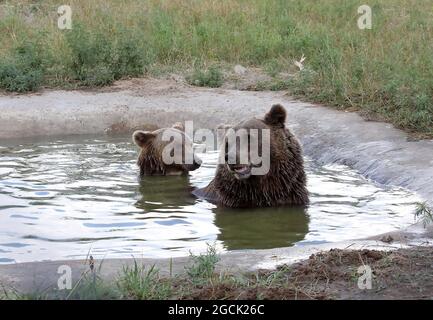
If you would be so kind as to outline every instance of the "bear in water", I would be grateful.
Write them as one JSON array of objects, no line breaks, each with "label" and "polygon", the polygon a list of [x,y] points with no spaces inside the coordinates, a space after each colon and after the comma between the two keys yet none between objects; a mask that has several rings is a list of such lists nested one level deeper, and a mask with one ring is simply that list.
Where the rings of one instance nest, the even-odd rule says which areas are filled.
[{"label": "bear in water", "polygon": [[[193,151],[193,144],[190,138],[186,135],[182,124],[177,123],[170,128],[164,128],[153,131],[144,131],[138,130],[133,133],[132,138],[135,144],[141,149],[137,164],[140,169],[140,176],[153,175],[183,175],[189,172],[198,169],[201,165],[201,159],[195,155]],[[181,160],[168,163],[164,159],[163,153],[167,150],[172,150],[172,154],[176,149],[181,151]],[[191,161],[187,161],[187,155],[192,155]],[[172,141],[163,137],[175,137]]]},{"label": "bear in water", "polygon": [[[217,167],[215,176],[208,186],[194,191],[194,195],[205,199],[218,205],[235,208],[250,207],[267,207],[285,205],[306,205],[309,201],[301,147],[298,141],[285,126],[286,110],[279,104],[273,105],[263,119],[255,118],[243,121],[228,130],[221,145],[221,152],[223,156]],[[269,170],[264,174],[253,174],[253,170],[256,166],[250,159],[252,147],[251,143],[254,139],[251,134],[253,128],[257,132],[262,132],[267,129],[269,139]],[[248,143],[248,163],[241,163],[239,154],[241,149],[237,143],[231,146],[228,143],[228,136],[230,129],[236,136],[238,132],[245,132]],[[258,150],[262,150],[264,139],[256,139]],[[229,154],[235,152],[235,163],[229,160]]]}]

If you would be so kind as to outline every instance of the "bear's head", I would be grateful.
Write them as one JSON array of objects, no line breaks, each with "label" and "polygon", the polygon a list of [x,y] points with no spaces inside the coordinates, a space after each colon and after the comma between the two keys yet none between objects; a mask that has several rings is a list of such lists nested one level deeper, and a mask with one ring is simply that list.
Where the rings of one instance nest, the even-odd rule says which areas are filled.
[{"label": "bear's head", "polygon": [[[141,149],[137,164],[140,169],[140,176],[149,175],[181,175],[197,169],[201,166],[201,160],[194,152],[192,140],[185,134],[183,124],[177,123],[170,128],[165,128],[152,131],[144,131],[138,130],[133,133],[133,140],[137,146]],[[174,158],[174,152],[179,152],[180,157]]]},{"label": "bear's head", "polygon": [[[230,207],[249,207],[272,206],[286,204],[308,204],[308,193],[306,189],[306,177],[304,169],[301,146],[296,139],[285,126],[286,116],[286,110],[279,103],[272,106],[263,118],[252,118],[241,122],[230,128],[225,127],[224,141],[221,145],[220,158],[215,177],[211,184],[205,189],[205,197]],[[267,164],[261,161],[267,159]]]}]

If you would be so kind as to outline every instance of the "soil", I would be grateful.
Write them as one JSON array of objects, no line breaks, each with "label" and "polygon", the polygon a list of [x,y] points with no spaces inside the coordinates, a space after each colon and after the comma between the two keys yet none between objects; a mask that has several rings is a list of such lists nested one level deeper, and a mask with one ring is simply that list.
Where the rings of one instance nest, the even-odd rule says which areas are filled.
[{"label": "soil", "polygon": [[[384,299],[433,299],[433,247],[415,247],[389,252],[370,250],[346,250],[336,249],[311,255],[308,259],[290,266],[280,266],[277,271],[258,271],[261,278],[268,279],[278,273],[283,280],[275,285],[266,285],[254,282],[257,277],[257,273],[248,275],[252,284],[247,288],[230,283],[222,283],[194,288],[192,292],[183,298],[188,299],[321,299],[365,299],[369,300]],[[357,268],[367,264],[372,269],[372,289],[359,289]]]}]

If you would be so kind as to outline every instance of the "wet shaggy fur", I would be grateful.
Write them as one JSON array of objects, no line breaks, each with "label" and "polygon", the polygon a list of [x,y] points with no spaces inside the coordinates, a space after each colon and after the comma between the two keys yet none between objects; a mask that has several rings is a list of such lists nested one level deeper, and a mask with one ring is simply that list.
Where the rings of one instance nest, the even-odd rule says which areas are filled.
[{"label": "wet shaggy fur", "polygon": [[137,164],[140,170],[140,176],[153,175],[166,175],[169,168],[165,165],[164,165],[161,154],[161,151],[156,148],[151,141],[143,145],[138,159]]},{"label": "wet shaggy fur", "polygon": [[[137,163],[137,164],[140,169],[140,176],[159,175],[183,175],[200,167],[202,161],[194,154],[191,140],[185,135],[183,126],[179,124],[176,124],[170,128],[159,129],[152,132],[139,130],[134,132],[132,139],[137,146],[141,148]],[[165,164],[163,160],[163,151],[169,142],[162,140],[162,135],[165,130],[169,130],[174,134],[181,135],[182,139],[181,146],[183,154],[182,163]],[[192,152],[194,160],[192,164],[186,164],[184,156],[186,152]]]},{"label": "wet shaggy fur", "polygon": [[[252,119],[248,121],[248,125],[251,129],[251,124],[257,123],[257,127],[262,127],[263,123],[271,130],[270,141],[270,170],[265,176],[253,175],[246,179],[238,180],[228,168],[226,164],[219,164],[214,178],[207,187],[197,190],[195,194],[219,205],[230,207],[264,207],[286,205],[304,205],[308,204],[308,192],[306,188],[306,175],[304,169],[301,146],[297,140],[285,126],[286,112],[284,108],[280,105],[274,105],[269,112],[265,115],[264,119]],[[242,123],[235,128],[237,129],[242,128]]]}]

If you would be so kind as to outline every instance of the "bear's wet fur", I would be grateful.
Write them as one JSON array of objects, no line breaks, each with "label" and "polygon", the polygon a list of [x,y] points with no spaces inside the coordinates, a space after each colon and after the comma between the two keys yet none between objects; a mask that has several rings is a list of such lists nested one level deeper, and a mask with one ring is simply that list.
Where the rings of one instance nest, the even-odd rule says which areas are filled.
[{"label": "bear's wet fur", "polygon": [[[306,185],[307,180],[305,172],[301,146],[292,133],[285,127],[286,111],[279,103],[273,106],[263,119],[254,118],[242,122],[234,127],[234,131],[241,129],[261,129],[266,128],[270,129],[270,167],[268,173],[264,175],[249,175],[245,178],[241,179],[229,164],[225,163],[218,164],[214,179],[204,188],[195,190],[194,194],[218,205],[237,208],[247,207],[264,207],[286,205],[307,205],[309,201]],[[226,152],[224,146],[220,152]]]},{"label": "bear's wet fur", "polygon": [[[200,167],[201,161],[197,156],[193,154],[193,159],[193,163],[189,164],[184,163],[184,162],[176,164],[177,163],[167,164],[163,162],[163,151],[169,142],[170,141],[163,141],[162,136],[165,131],[170,130],[169,134],[177,135],[182,137],[182,146],[181,146],[183,155],[188,152],[193,152],[192,142],[188,136],[184,132],[183,124],[177,123],[170,128],[164,128],[153,131],[146,131],[138,130],[133,133],[132,139],[137,146],[140,147],[140,153],[138,159],[137,164],[140,169],[140,176],[159,175],[184,175],[191,171],[195,170]],[[184,156],[182,160],[186,160]]]}]

